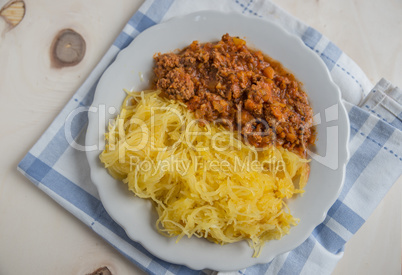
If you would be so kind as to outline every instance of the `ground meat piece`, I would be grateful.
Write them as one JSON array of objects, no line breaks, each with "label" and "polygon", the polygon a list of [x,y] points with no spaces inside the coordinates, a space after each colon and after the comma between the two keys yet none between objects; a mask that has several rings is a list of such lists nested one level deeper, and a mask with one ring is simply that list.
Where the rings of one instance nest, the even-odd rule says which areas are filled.
[{"label": "ground meat piece", "polygon": [[241,89],[238,83],[232,83],[230,87],[230,89],[228,89],[226,93],[229,100],[233,97],[235,99],[241,98],[242,94],[243,94],[244,90]]},{"label": "ground meat piece", "polygon": [[169,54],[158,54],[154,56],[154,60],[156,61],[157,66],[154,67],[154,72],[157,78],[164,77],[166,73],[170,70],[175,68],[179,66],[180,60],[179,56],[176,56],[178,55],[171,53],[167,53]]},{"label": "ground meat piece", "polygon": [[261,103],[259,103],[251,99],[247,99],[244,104],[245,109],[252,113],[252,114],[256,114],[261,115],[262,113],[263,104]]},{"label": "ground meat piece", "polygon": [[165,77],[158,80],[156,85],[158,89],[162,90],[169,98],[182,100],[186,101],[190,99],[194,96],[194,84],[189,74],[185,73],[183,68],[174,68],[167,73]]}]

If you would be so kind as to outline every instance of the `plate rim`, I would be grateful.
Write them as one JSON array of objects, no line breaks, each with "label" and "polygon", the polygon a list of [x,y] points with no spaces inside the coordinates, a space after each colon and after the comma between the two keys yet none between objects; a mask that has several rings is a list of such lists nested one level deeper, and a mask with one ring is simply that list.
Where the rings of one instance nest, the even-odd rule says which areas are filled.
[{"label": "plate rim", "polygon": [[[265,18],[259,18],[234,12],[208,11],[200,11],[184,15],[177,16],[149,28],[140,33],[129,45],[118,53],[115,59],[107,68],[103,73],[98,82],[91,107],[96,107],[99,101],[98,87],[100,87],[112,70],[111,69],[118,60],[123,59],[128,52],[130,47],[133,47],[142,36],[146,33],[162,29],[169,25],[171,22],[183,20],[187,18],[193,18],[197,16],[202,16],[206,17],[215,15],[232,16],[254,21],[259,23],[264,22],[267,24],[271,24],[282,31],[285,35],[299,44],[298,47],[301,46],[305,48],[307,53],[319,63],[321,67],[325,68],[326,75],[328,82],[337,93],[337,99],[340,107],[339,112],[345,115],[346,128],[346,146],[340,150],[344,149],[343,159],[339,161],[341,164],[338,169],[342,169],[342,179],[336,192],[327,207],[323,209],[321,217],[317,217],[316,221],[294,245],[290,248],[285,249],[268,258],[254,258],[252,265],[257,264],[269,263],[273,258],[281,254],[292,250],[304,242],[309,237],[316,226],[323,222],[330,208],[335,202],[339,195],[343,187],[345,179],[346,164],[349,157],[349,151],[347,143],[350,132],[349,121],[346,109],[342,101],[340,89],[333,80],[324,62],[312,50],[307,47],[299,37],[291,33],[275,21]],[[90,165],[90,174],[91,180],[96,187],[99,193],[100,199],[104,207],[114,221],[122,227],[131,240],[139,243],[154,256],[172,263],[184,265],[190,268],[198,270],[206,268],[211,268],[216,270],[231,271],[241,269],[249,266],[238,266],[234,265],[235,269],[231,268],[219,267],[211,263],[206,264],[189,263],[184,260],[167,258],[155,252],[155,250],[147,246],[138,236],[134,236],[130,230],[123,224],[118,221],[111,215],[107,205],[104,201],[105,197],[101,186],[96,179],[96,172],[91,164],[91,160],[94,155],[87,151],[86,155]],[[93,122],[94,113],[88,112],[88,126],[87,133],[92,130],[91,119]],[[87,134],[85,140],[85,144],[91,144],[94,140]],[[104,149],[98,149],[97,152],[100,152]]]}]

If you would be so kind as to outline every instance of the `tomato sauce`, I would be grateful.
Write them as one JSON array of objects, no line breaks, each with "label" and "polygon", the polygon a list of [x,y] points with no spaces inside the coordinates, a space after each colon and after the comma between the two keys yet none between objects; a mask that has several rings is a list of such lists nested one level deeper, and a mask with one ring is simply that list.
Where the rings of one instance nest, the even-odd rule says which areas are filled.
[{"label": "tomato sauce", "polygon": [[201,44],[197,41],[192,42],[189,46],[176,53],[159,53],[154,56],[155,64],[154,71],[155,75],[154,84],[166,97],[183,101],[195,114],[196,118],[212,122],[217,122],[239,132],[245,142],[257,147],[263,147],[269,145],[281,146],[306,157],[306,148],[314,142],[313,112],[306,93],[302,90],[302,84],[278,62],[265,55],[261,51],[249,49],[246,44],[245,40],[225,34],[219,42]]}]

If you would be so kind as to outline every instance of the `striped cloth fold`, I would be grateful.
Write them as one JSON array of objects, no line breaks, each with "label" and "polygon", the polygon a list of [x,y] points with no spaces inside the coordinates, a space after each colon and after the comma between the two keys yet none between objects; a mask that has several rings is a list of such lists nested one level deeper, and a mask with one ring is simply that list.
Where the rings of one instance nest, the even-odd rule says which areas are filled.
[{"label": "striped cloth fold", "polygon": [[[300,37],[308,48],[320,56],[328,68],[333,79],[340,88],[350,119],[351,134],[349,143],[350,159],[347,165],[345,184],[339,197],[329,211],[323,223],[318,226],[304,243],[292,251],[279,256],[267,264],[256,265],[233,273],[250,274],[330,274],[343,254],[344,245],[363,224],[402,172],[402,90],[394,86],[385,79],[380,80],[374,87],[359,67],[333,43],[314,29],[305,25],[269,1],[257,0],[194,1],[180,0],[146,0],[139,10],[134,14],[106,54],[43,135],[18,165],[18,169],[37,186],[107,241],[132,262],[150,274],[184,274],[215,273],[209,270],[196,271],[183,266],[168,263],[155,257],[149,253],[139,244],[129,239],[122,228],[111,219],[103,207],[96,189],[89,178],[89,166],[84,152],[73,148],[65,133],[66,121],[71,129],[71,138],[75,143],[75,147],[84,145],[87,121],[87,111],[92,101],[96,85],[101,75],[114,59],[120,50],[124,49],[137,35],[149,27],[172,17],[202,10],[232,11],[270,19],[276,21],[289,31]],[[77,113],[72,121],[68,121],[68,115],[73,112]]]}]

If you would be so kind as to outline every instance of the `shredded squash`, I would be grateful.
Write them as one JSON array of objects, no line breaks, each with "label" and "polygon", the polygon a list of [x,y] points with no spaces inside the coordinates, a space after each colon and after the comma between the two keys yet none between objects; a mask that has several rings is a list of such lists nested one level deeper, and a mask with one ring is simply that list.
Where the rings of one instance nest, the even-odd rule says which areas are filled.
[{"label": "shredded squash", "polygon": [[290,231],[290,227],[298,224],[298,219],[292,216],[286,205],[286,200],[303,191],[309,175],[309,162],[296,154],[279,147],[270,146],[262,150],[257,150],[241,141],[234,132],[226,130],[224,127],[197,120],[183,103],[160,97],[158,91],[128,92],[117,118],[109,124],[105,139],[107,143],[99,158],[113,177],[122,180],[135,195],[141,198],[152,200],[159,216],[156,222],[156,228],[160,233],[170,237],[177,236],[177,242],[184,236],[204,238],[219,244],[226,244],[246,240],[254,250],[254,258],[258,256],[265,242],[274,239],[279,239]]}]

